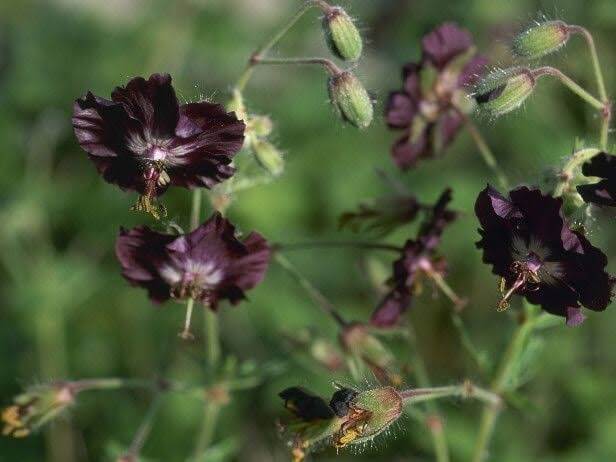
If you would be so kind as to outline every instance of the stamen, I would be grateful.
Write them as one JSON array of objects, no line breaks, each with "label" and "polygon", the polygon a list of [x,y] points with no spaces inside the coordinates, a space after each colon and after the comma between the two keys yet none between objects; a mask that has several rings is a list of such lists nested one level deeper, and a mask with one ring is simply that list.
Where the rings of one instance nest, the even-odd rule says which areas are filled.
[{"label": "stamen", "polygon": [[151,166],[144,172],[144,176],[146,187],[145,194],[141,195],[136,202],[131,208],[132,211],[139,211],[147,213],[153,216],[157,221],[167,216],[167,210],[165,206],[157,202],[156,197],[156,188],[162,178],[169,178],[165,172],[166,177],[164,177],[158,167]]},{"label": "stamen", "polygon": [[190,331],[191,321],[194,304],[194,299],[190,298],[187,303],[185,319],[184,328],[182,332],[178,335],[185,340],[190,340],[194,339],[194,335]]},{"label": "stamen", "polygon": [[[527,280],[527,272],[523,272],[518,275],[516,280],[509,290],[504,294],[502,298],[497,307],[497,311],[501,312],[507,310],[510,305],[509,300],[516,290],[523,286]],[[505,288],[505,284],[503,282],[500,287]]]}]

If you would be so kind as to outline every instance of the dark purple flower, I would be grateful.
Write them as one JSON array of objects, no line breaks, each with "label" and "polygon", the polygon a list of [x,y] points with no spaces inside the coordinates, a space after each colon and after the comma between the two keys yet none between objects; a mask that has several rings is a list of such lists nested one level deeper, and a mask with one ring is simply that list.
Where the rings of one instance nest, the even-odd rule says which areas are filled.
[{"label": "dark purple flower", "polygon": [[395,163],[402,169],[413,167],[419,159],[432,157],[453,141],[463,123],[462,113],[468,113],[470,108],[465,88],[475,83],[484,70],[487,60],[475,53],[471,35],[466,31],[451,23],[445,23],[426,35],[422,41],[422,60],[418,63],[408,63],[403,68],[403,89],[390,93],[386,108],[386,120],[390,128],[404,132],[392,147],[392,153]]},{"label": "dark purple flower", "polygon": [[132,284],[147,289],[150,299],[155,302],[160,303],[172,298],[179,299],[193,298],[215,310],[220,300],[227,299],[234,305],[244,299],[244,291],[255,287],[264,277],[270,258],[270,249],[265,239],[257,233],[251,233],[242,242],[235,237],[235,227],[217,212],[206,222],[188,234],[178,236],[161,234],[146,227],[137,227],[128,231],[121,230],[116,243],[116,253],[122,267],[122,274]]},{"label": "dark purple flower", "polygon": [[324,399],[317,395],[302,387],[289,387],[278,394],[285,401],[284,406],[299,419],[305,422],[311,422],[317,420],[325,420],[332,419],[335,415],[334,411],[327,403]]},{"label": "dark purple flower", "polygon": [[442,277],[447,271],[446,260],[438,255],[436,251],[445,227],[456,219],[457,213],[447,208],[452,196],[451,190],[447,189],[441,195],[437,202],[433,207],[430,214],[420,227],[416,239],[406,241],[401,257],[393,263],[392,290],[387,293],[372,315],[371,320],[372,324],[379,327],[389,327],[398,323],[402,314],[409,308],[421,275]]},{"label": "dark purple flower", "polygon": [[171,185],[188,188],[201,187],[209,188],[233,175],[235,169],[230,165],[233,156],[241,149],[244,138],[244,123],[238,120],[234,113],[227,113],[221,105],[204,102],[179,105],[169,74],[153,74],[148,80],[138,77],[130,80],[125,87],[116,87],[109,100],[87,93],[85,97],[76,100],[73,111],[73,127],[78,141],[105,180],[126,190],[135,190],[143,196],[136,207],[150,212],[156,212],[151,203]]},{"label": "dark purple flower", "polygon": [[596,183],[581,185],[577,187],[578,192],[586,202],[598,205],[616,207],[616,156],[602,152],[593,157],[590,161],[584,164],[582,168],[582,172],[585,176],[602,178],[602,180]]},{"label": "dark purple flower", "polygon": [[582,306],[597,311],[605,310],[611,299],[612,280],[605,270],[607,259],[603,252],[594,246],[579,232],[572,230],[565,221],[561,211],[562,199],[542,194],[540,190],[521,187],[512,190],[506,198],[489,186],[479,194],[475,207],[475,211],[481,225],[480,233],[482,238],[476,246],[483,250],[483,261],[493,266],[493,274],[501,276],[503,296],[498,309],[507,309],[509,298],[514,294],[524,296],[529,302],[540,306],[547,312],[565,317],[569,325],[579,324],[583,321]]}]

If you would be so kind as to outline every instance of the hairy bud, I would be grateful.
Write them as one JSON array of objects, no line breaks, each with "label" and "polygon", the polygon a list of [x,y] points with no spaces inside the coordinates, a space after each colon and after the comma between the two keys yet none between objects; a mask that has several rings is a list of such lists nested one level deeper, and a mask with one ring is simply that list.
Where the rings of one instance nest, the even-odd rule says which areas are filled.
[{"label": "hairy bud", "polygon": [[549,21],[533,26],[516,36],[512,45],[513,52],[518,56],[530,59],[537,59],[554,52],[558,50],[566,44],[570,37],[570,30],[566,23],[559,21]]},{"label": "hairy bud", "polygon": [[344,71],[332,76],[329,80],[329,92],[331,101],[342,118],[349,123],[361,129],[366,128],[371,124],[373,117],[373,105],[369,94],[354,74],[348,71]]},{"label": "hairy bud", "polygon": [[514,110],[521,106],[526,99],[532,94],[536,84],[536,79],[531,70],[527,68],[513,68],[511,69],[495,71],[486,77],[477,87],[474,96],[479,106],[479,108],[494,117],[498,117]]},{"label": "hairy bud", "polygon": [[373,438],[385,430],[401,416],[403,409],[403,400],[397,390],[392,387],[382,387],[362,392],[357,394],[350,403],[347,415],[339,430],[334,436],[334,445],[338,448],[363,442]]},{"label": "hairy bud", "polygon": [[13,404],[4,409],[1,416],[3,424],[2,435],[18,438],[25,437],[56,417],[74,402],[75,393],[69,384],[61,384],[43,385],[33,387],[14,398]]},{"label": "hairy bud", "polygon": [[252,132],[256,137],[263,138],[268,137],[272,133],[273,127],[273,123],[270,117],[262,115],[250,117],[247,123],[246,131]]},{"label": "hairy bud", "polygon": [[341,59],[349,61],[356,61],[361,57],[363,46],[361,34],[353,21],[347,13],[340,7],[331,7],[325,14],[323,21],[323,27],[328,45],[331,51]]},{"label": "hairy bud", "polygon": [[284,159],[282,153],[272,144],[267,141],[258,139],[252,143],[252,149],[259,164],[273,176],[279,176],[284,170]]}]

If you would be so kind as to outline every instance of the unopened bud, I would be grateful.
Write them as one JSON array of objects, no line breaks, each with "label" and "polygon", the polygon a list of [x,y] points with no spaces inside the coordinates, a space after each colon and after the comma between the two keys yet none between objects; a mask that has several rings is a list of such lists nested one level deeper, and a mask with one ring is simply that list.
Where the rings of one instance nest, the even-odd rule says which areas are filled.
[{"label": "unopened bud", "polygon": [[18,438],[25,437],[56,417],[74,402],[75,392],[68,384],[61,383],[52,385],[43,385],[30,388],[15,398],[13,404],[3,410],[1,416],[4,426],[2,430],[3,435]]},{"label": "unopened bud", "polygon": [[272,131],[273,127],[273,123],[270,117],[266,116],[251,116],[248,122],[246,130],[251,132],[258,137],[266,137],[270,135]]},{"label": "unopened bud", "polygon": [[273,145],[267,141],[263,140],[257,140],[252,143],[252,147],[255,157],[259,164],[273,176],[279,176],[284,170],[284,158],[281,152]]},{"label": "unopened bud", "polygon": [[373,107],[371,99],[368,93],[359,80],[350,71],[345,71],[332,76],[329,80],[329,92],[331,101],[343,119],[349,123],[361,129],[366,128],[371,124],[373,117]]},{"label": "unopened bud", "polygon": [[341,59],[349,61],[356,61],[361,57],[363,46],[362,37],[357,27],[345,10],[340,7],[331,7],[325,14],[323,21],[323,26],[327,42],[330,49],[333,53]]},{"label": "unopened bud", "polygon": [[566,44],[571,34],[568,25],[561,21],[548,21],[534,26],[519,34],[513,41],[512,48],[514,53],[521,57],[532,59],[537,59],[554,52],[558,50]]},{"label": "unopened bud", "polygon": [[526,99],[532,94],[536,84],[536,79],[531,70],[527,68],[511,68],[513,69],[495,71],[486,77],[478,86],[475,92],[474,96],[481,110],[485,111],[493,117],[498,117],[514,110],[521,106]]},{"label": "unopened bud", "polygon": [[357,394],[349,405],[349,411],[339,430],[334,436],[334,446],[341,447],[364,442],[373,438],[385,430],[401,416],[403,409],[403,400],[397,390],[392,387],[382,387],[362,392]]}]

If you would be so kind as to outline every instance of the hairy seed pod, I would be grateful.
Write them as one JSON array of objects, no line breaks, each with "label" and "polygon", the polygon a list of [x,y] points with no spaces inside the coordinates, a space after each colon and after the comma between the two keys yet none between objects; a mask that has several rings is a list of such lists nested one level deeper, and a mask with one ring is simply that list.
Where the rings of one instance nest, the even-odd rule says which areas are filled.
[{"label": "hairy seed pod", "polygon": [[272,144],[264,140],[257,140],[252,143],[252,147],[255,157],[259,164],[273,176],[279,176],[284,170],[284,158],[281,152]]},{"label": "hairy seed pod", "polygon": [[354,74],[348,71],[344,71],[330,77],[328,84],[330,97],[332,103],[343,120],[361,129],[366,128],[371,124],[373,117],[373,106],[372,101],[367,91]]},{"label": "hairy seed pod", "polygon": [[361,34],[353,21],[347,13],[340,7],[331,7],[325,14],[323,21],[323,27],[325,34],[327,43],[331,51],[339,58],[348,61],[357,61],[361,56],[363,48],[363,44]]},{"label": "hairy seed pod", "polygon": [[514,68],[510,69],[496,71],[487,76],[477,87],[474,96],[481,110],[493,117],[501,116],[516,109],[521,106],[526,99],[531,95],[536,85],[536,79],[531,70],[527,68]]},{"label": "hairy seed pod", "polygon": [[571,34],[568,25],[562,21],[547,21],[529,28],[515,37],[512,44],[512,49],[515,54],[521,57],[531,59],[537,59],[549,54],[555,52],[565,45],[569,39]]}]

